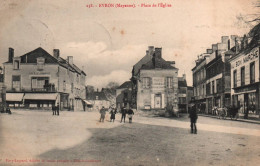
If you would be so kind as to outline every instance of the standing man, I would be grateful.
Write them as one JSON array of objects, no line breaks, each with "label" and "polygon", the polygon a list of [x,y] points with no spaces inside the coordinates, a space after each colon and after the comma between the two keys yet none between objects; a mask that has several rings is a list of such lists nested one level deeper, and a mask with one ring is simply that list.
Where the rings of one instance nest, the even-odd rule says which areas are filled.
[{"label": "standing man", "polygon": [[59,111],[60,107],[59,109],[59,103],[57,103],[56,112],[57,110],[57,114],[59,117]]},{"label": "standing man", "polygon": [[127,111],[125,107],[122,107],[121,112],[122,116],[121,117],[121,122],[119,123],[122,123],[123,118],[124,120],[124,124],[125,122],[125,120]]},{"label": "standing man", "polygon": [[195,105],[194,103],[191,103],[190,111],[189,112],[189,116],[191,124],[190,125],[191,129],[191,133],[197,134],[196,122],[198,117],[197,114],[196,110]]},{"label": "standing man", "polygon": [[130,123],[132,123],[132,118],[134,114],[134,111],[130,108],[128,111],[129,124]]}]

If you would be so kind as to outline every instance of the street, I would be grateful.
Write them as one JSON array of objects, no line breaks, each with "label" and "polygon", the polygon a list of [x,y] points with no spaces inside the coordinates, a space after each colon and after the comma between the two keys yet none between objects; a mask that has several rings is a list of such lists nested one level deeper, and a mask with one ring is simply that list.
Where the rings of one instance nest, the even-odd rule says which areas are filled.
[{"label": "street", "polygon": [[134,115],[132,124],[128,124],[128,118],[125,123],[120,123],[120,114],[117,114],[115,122],[109,122],[109,114],[107,114],[104,124],[99,122],[99,112],[72,112],[62,111],[59,116],[53,116],[52,112],[42,111],[14,110],[12,115],[4,114],[0,114],[0,155],[0,165],[33,165],[37,166],[46,165],[106,165],[110,166],[119,165],[150,165],[235,165],[258,165],[260,158],[260,132],[259,125],[249,123],[227,120],[222,120],[206,117],[199,117],[197,124],[198,134],[190,134],[188,116],[184,115],[179,118],[169,118],[145,116],[138,113]]}]

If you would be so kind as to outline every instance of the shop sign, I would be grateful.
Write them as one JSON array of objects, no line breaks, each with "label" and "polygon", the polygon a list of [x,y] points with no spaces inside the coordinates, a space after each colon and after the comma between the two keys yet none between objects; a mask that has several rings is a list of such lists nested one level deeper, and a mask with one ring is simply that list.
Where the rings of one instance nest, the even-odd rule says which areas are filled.
[{"label": "shop sign", "polygon": [[232,64],[232,68],[236,68],[243,65],[243,64],[250,63],[250,62],[258,60],[259,56],[259,48],[257,47],[250,51],[250,53],[246,54],[239,59],[233,63]]},{"label": "shop sign", "polygon": [[152,88],[155,89],[161,89],[165,88],[165,78],[163,77],[153,77],[152,80]]},{"label": "shop sign", "polygon": [[51,73],[49,72],[43,72],[39,71],[36,71],[28,73],[31,75],[49,75]]}]

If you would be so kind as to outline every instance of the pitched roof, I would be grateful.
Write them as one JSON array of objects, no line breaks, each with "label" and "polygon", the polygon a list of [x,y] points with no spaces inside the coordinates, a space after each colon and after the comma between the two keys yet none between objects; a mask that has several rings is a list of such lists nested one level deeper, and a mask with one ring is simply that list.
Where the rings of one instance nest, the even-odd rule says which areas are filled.
[{"label": "pitched roof", "polygon": [[104,92],[92,92],[94,93],[87,94],[87,95],[86,99],[89,100],[107,100],[108,102],[108,100]]},{"label": "pitched roof", "polygon": [[[37,59],[38,57],[42,57],[45,58],[45,63],[50,64],[54,64],[56,63],[72,71],[79,73],[79,74],[82,73],[86,75],[84,72],[85,71],[80,70],[76,65],[70,65],[67,60],[66,60],[61,57],[59,57],[57,58],[51,55],[46,51],[42,48],[40,47],[36,49],[21,56],[21,63],[37,63]],[[8,61],[4,63],[13,63],[8,60]]]},{"label": "pitched roof", "polygon": [[131,88],[132,83],[130,82],[132,81],[127,81],[125,82],[116,89],[130,88]]},{"label": "pitched roof", "polygon": [[154,58],[153,58],[148,62],[146,64],[142,65],[141,69],[158,69],[156,68],[165,69],[178,69],[176,68],[172,66],[171,66],[170,62],[164,60],[163,58],[156,57]]}]

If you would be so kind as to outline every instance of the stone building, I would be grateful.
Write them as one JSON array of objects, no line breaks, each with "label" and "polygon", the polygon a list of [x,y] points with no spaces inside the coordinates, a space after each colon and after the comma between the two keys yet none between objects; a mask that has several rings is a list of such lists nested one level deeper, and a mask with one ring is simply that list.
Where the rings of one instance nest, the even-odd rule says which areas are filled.
[{"label": "stone building", "polygon": [[61,110],[83,110],[83,106],[82,99],[85,99],[85,81],[86,75],[83,70],[80,70],[73,62],[73,56],[68,56],[66,60],[62,58],[58,49],[53,49],[53,56],[40,47],[32,51],[21,56],[14,57],[14,49],[9,48],[9,52],[8,61],[4,63],[4,82],[5,80],[7,95],[6,93],[7,103],[12,107],[39,108],[50,109],[53,104],[59,103]]},{"label": "stone building", "polygon": [[102,107],[106,107],[104,108],[108,109],[110,105],[110,101],[107,98],[104,92],[105,91],[101,91],[99,92],[98,90],[92,93],[88,94],[87,95],[86,100],[90,103],[92,104],[92,109],[97,110],[97,111],[101,109]]},{"label": "stone building", "polygon": [[178,77],[178,104],[179,112],[188,113],[188,107],[190,100],[191,102],[191,97],[193,97],[193,87],[191,87],[187,86],[186,76],[184,73],[182,77]]},{"label": "stone building", "polygon": [[127,81],[125,82],[116,89],[116,107],[119,109],[123,108],[121,107],[126,107],[128,110],[130,106],[131,108],[132,106],[132,83],[131,81]]},{"label": "stone building", "polygon": [[240,108],[239,111],[240,115],[244,116],[245,119],[251,116],[259,117],[260,103],[260,85],[259,83],[260,77],[259,73],[260,69],[259,62],[260,40],[260,24],[256,25],[249,33],[242,38],[242,40],[238,41],[236,45],[236,55],[230,59],[231,69],[231,97],[233,105]]},{"label": "stone building", "polygon": [[148,109],[156,110],[165,109],[168,105],[172,106],[174,111],[178,111],[178,95],[177,97],[178,89],[178,69],[174,66],[175,62],[165,61],[162,57],[162,48],[149,47],[144,58],[139,61],[133,68],[132,75],[133,88],[133,92],[136,96],[136,105],[138,110]]},{"label": "stone building", "polygon": [[4,77],[2,68],[0,65],[0,111],[3,111],[6,105],[6,88],[4,84]]}]

